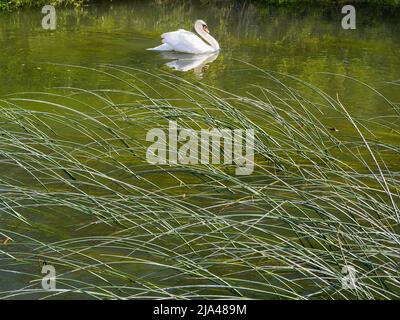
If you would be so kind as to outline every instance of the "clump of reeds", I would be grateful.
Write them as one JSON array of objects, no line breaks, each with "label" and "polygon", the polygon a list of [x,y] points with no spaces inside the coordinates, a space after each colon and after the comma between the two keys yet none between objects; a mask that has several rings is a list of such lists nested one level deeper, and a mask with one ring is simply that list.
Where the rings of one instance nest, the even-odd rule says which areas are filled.
[{"label": "clump of reeds", "polygon": [[[254,86],[247,95],[238,95],[166,74],[159,76],[121,66],[103,66],[97,72],[118,82],[119,89],[60,88],[44,93],[28,93],[6,96],[0,103],[0,240],[0,270],[17,281],[1,288],[0,297],[90,297],[104,299],[133,298],[281,298],[300,299],[323,298],[399,298],[399,155],[399,106],[379,94],[383,108],[388,107],[392,115],[384,118],[364,119],[353,117],[339,97],[331,97],[319,89],[294,78],[257,70],[266,80],[266,86]],[[206,128],[255,129],[255,172],[249,176],[235,176],[232,167],[221,165],[196,165],[150,166],[145,159],[147,129],[166,126],[172,118],[183,127]],[[54,265],[57,271],[57,288],[54,292],[40,289],[42,263]],[[343,288],[344,266],[352,266],[356,271],[356,289]]]}]

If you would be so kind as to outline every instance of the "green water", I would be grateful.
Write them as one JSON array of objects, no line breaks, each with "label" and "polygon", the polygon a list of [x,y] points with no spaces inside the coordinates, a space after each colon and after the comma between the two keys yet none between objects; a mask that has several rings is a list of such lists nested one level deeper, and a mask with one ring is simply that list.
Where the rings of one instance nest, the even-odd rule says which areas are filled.
[{"label": "green water", "polygon": [[[192,5],[178,2],[174,5],[146,4],[133,2],[129,4],[117,4],[110,6],[88,6],[82,11],[57,9],[57,31],[42,30],[40,8],[8,14],[2,12],[0,23],[0,40],[1,45],[0,60],[1,94],[34,90],[42,90],[55,86],[81,86],[89,80],[92,88],[102,86],[98,79],[77,77],[70,69],[55,68],[40,64],[46,62],[91,66],[102,64],[115,64],[144,69],[156,74],[162,71],[172,71],[164,64],[168,61],[157,53],[144,50],[160,43],[160,33],[181,28],[191,30],[194,19],[201,18],[208,22],[212,34],[220,43],[222,49],[217,59],[201,72],[203,82],[228,89],[235,92],[246,92],[246,84],[256,81],[253,72],[245,72],[250,68],[239,61],[244,61],[266,69],[293,75],[331,92],[339,91],[345,97],[351,95],[353,100],[364,106],[362,110],[375,112],[374,105],[353,83],[342,78],[334,78],[318,73],[329,72],[352,76],[392,95],[396,93],[398,87],[388,86],[386,82],[398,80],[400,66],[399,55],[400,37],[398,16],[382,16],[363,10],[357,14],[357,30],[342,30],[340,9],[312,10],[279,9],[228,4],[218,6],[204,5]],[[176,72],[188,79],[197,79],[192,71],[185,74]]]},{"label": "green water", "polygon": [[[103,64],[119,65],[140,69],[154,75],[168,72],[192,82],[197,81],[239,94],[252,92],[254,84],[264,85],[269,83],[248,64],[267,70],[290,75],[312,84],[334,96],[338,93],[352,115],[365,118],[393,116],[393,110],[372,90],[368,90],[350,77],[366,83],[384,94],[387,98],[396,103],[400,102],[400,65],[400,29],[399,16],[376,14],[364,9],[357,14],[357,30],[342,30],[340,21],[342,16],[338,8],[324,10],[257,7],[253,5],[221,4],[217,6],[176,2],[167,4],[134,2],[107,5],[90,5],[79,11],[63,8],[57,9],[57,28],[54,32],[41,29],[41,9],[30,9],[17,12],[0,14],[0,97],[21,96],[26,92],[32,97],[32,92],[56,92],[55,87],[69,87],[91,89],[119,89],[121,84],[92,70],[85,70],[75,67],[101,68]],[[220,42],[221,50],[215,60],[185,72],[171,69],[167,63],[175,59],[145,49],[160,44],[160,33],[181,28],[192,30],[193,21],[199,18],[207,21],[211,34]],[[77,215],[67,208],[50,208],[24,213],[35,227],[31,227],[18,220],[0,216],[0,226],[23,233],[44,242],[56,241],[77,237],[111,234],[119,229],[115,226],[95,225],[81,229],[80,227],[97,220],[91,217]],[[39,260],[37,270],[33,271],[26,266],[21,266],[18,270],[27,274],[4,274],[1,279],[0,290],[9,290],[23,287],[41,269]],[[14,167],[0,164],[1,175],[8,181],[15,179],[34,185],[35,181]],[[342,135],[351,125],[338,123],[331,119],[326,124],[338,129]],[[378,132],[377,136],[384,137],[389,141],[398,143],[398,136],[390,132]],[[140,73],[141,80],[151,82],[155,80],[152,76]],[[136,275],[148,272],[147,267],[139,266],[135,270]],[[158,87],[160,94],[168,95],[168,88]],[[36,107],[30,104],[30,108],[46,111],[46,107]],[[60,98],[53,97],[51,101],[63,103]],[[93,250],[92,257],[103,254]],[[393,159],[393,165],[398,166],[398,159]],[[85,107],[80,105],[81,111],[85,113]]]}]

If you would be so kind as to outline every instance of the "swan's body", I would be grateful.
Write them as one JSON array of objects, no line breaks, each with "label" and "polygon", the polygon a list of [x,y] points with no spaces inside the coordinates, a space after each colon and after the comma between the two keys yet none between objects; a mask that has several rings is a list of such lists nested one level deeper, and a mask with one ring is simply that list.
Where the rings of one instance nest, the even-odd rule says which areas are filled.
[{"label": "swan's body", "polygon": [[182,29],[175,31],[162,34],[162,40],[163,44],[153,48],[149,48],[148,50],[161,51],[174,51],[195,54],[199,54],[210,53],[218,51],[220,48],[218,43],[209,33],[207,25],[203,20],[197,20],[194,25],[196,31],[207,43],[203,41],[200,37],[193,33]]}]

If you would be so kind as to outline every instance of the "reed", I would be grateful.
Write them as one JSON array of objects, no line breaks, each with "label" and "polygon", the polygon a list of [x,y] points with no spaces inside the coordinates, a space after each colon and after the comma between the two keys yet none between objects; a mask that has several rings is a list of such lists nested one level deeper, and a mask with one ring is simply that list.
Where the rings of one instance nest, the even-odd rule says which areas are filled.
[{"label": "reed", "polygon": [[[314,86],[293,77],[269,72],[252,66],[254,73],[265,79],[265,86],[254,85],[247,95],[239,95],[199,83],[193,83],[169,73],[154,76],[145,71],[114,65],[104,65],[96,68],[75,67],[112,79],[119,89],[56,88],[48,92],[11,94],[0,101],[0,222],[0,235],[4,240],[0,248],[0,272],[18,280],[27,279],[23,288],[10,283],[10,290],[0,292],[0,298],[24,297],[61,298],[82,297],[100,299],[163,298],[191,299],[195,298],[350,299],[388,299],[400,297],[399,268],[399,105],[364,83],[365,91],[373,91],[392,115],[384,118],[363,119],[352,116],[339,96],[332,97]],[[256,134],[254,174],[247,176],[235,176],[233,165],[196,165],[152,166],[146,163],[146,130],[156,127],[167,128],[170,118],[185,128],[211,128],[254,129]],[[43,263],[54,265],[57,271],[57,289],[53,291],[42,290],[40,268]],[[343,266],[353,266],[357,272],[356,290],[342,288]],[[340,130],[327,125],[334,122]]]}]

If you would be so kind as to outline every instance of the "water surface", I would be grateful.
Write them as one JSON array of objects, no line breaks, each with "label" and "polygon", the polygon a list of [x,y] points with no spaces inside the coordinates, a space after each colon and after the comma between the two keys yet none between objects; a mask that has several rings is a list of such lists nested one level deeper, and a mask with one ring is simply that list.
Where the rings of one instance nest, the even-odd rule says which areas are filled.
[{"label": "water surface", "polygon": [[[29,9],[17,12],[0,14],[0,96],[6,97],[23,95],[30,92],[55,92],[57,87],[69,87],[91,89],[119,89],[121,84],[113,79],[88,69],[75,68],[77,66],[102,69],[102,64],[118,65],[141,70],[140,79],[152,83],[155,79],[150,75],[158,75],[166,72],[174,74],[192,82],[200,82],[232,92],[245,95],[254,91],[253,85],[270,85],[261,72],[257,72],[253,65],[264,70],[289,75],[310,83],[333,96],[339,94],[342,101],[353,115],[363,117],[384,117],[393,115],[393,110],[372,90],[351,79],[357,79],[384,93],[388,98],[396,103],[400,103],[400,92],[398,82],[400,78],[400,28],[398,16],[381,16],[363,9],[359,12],[357,30],[342,30],[340,8],[295,10],[289,8],[259,7],[253,5],[221,4],[215,6],[198,3],[191,5],[180,1],[164,3],[125,2],[108,5],[90,5],[80,10],[57,8],[57,28],[54,32],[41,29],[41,9]],[[206,65],[184,72],[172,69],[168,63],[179,58],[145,50],[160,43],[160,35],[164,32],[181,28],[192,30],[193,21],[200,18],[207,21],[211,34],[220,42],[221,52]],[[29,235],[44,242],[61,240],[74,237],[113,233],[113,226],[92,226],[88,228],[78,228],[94,221],[90,217],[71,214],[71,209],[50,207],[46,210],[25,212],[36,228],[32,228],[17,220],[7,220],[7,227]],[[21,272],[27,271],[27,275],[7,275],[0,284],[0,289],[22,288],[29,281],[32,270],[20,268]],[[36,183],[16,169],[0,163],[0,168],[7,179],[16,178],[29,184]],[[334,126],[345,132],[349,124],[336,123],[330,119],[329,125]],[[388,135],[388,139],[396,142],[399,138],[382,131],[382,136]],[[168,95],[169,88],[158,87],[159,93]],[[148,269],[137,267],[136,274],[145,274]],[[55,97],[53,101],[62,103],[62,99]],[[80,105],[81,111],[85,112],[85,107]],[[95,258],[98,254],[93,250],[92,254]]]}]

